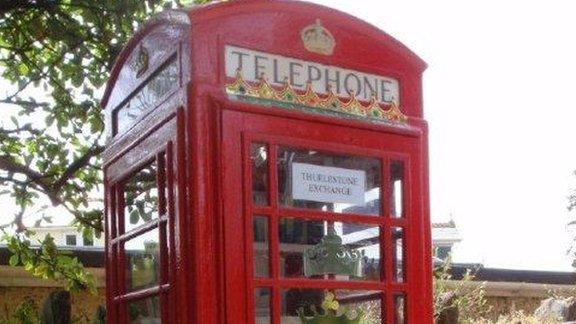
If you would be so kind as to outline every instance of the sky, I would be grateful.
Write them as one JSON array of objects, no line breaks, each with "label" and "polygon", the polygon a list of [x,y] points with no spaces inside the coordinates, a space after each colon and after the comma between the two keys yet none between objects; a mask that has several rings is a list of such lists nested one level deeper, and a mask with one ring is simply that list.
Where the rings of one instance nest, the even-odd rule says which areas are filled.
[{"label": "sky", "polygon": [[573,233],[567,225],[576,215],[567,212],[567,197],[571,188],[576,188],[576,178],[572,173],[576,168],[576,103],[574,98],[576,87],[576,3],[568,1],[485,0],[481,1],[443,0],[430,1],[334,0],[313,0],[366,20],[405,44],[429,64],[424,76],[424,101],[425,117],[430,125],[431,218],[434,223],[454,219],[463,240],[455,246],[453,261],[481,263],[488,267],[538,270],[571,271],[571,259],[567,253]]},{"label": "sky", "polygon": [[[435,223],[454,219],[463,239],[454,249],[454,261],[480,263],[488,267],[539,270],[571,271],[571,259],[567,253],[573,233],[566,224],[576,216],[567,212],[567,196],[571,188],[576,188],[576,178],[572,173],[576,168],[576,128],[573,124],[576,120],[576,26],[576,4],[571,1],[489,0],[478,1],[446,0],[425,1],[353,0],[313,0],[318,3],[344,11],[372,23],[405,44],[430,65],[424,75],[425,117],[430,124],[431,217]],[[6,110],[0,116],[5,120]]]}]

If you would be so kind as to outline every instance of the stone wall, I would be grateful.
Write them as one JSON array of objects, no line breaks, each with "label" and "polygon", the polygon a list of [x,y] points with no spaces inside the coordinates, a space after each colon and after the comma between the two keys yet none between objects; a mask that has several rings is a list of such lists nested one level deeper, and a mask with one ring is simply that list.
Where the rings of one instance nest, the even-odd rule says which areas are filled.
[{"label": "stone wall", "polygon": [[[53,291],[58,289],[62,286],[53,281],[34,278],[26,272],[20,267],[0,266],[0,318],[3,318],[14,311],[18,306],[28,298],[34,299],[40,311],[46,297]],[[72,314],[73,318],[78,319],[80,323],[88,323],[93,319],[97,306],[105,304],[104,269],[100,268],[87,268],[95,277],[98,289],[98,293],[94,295],[87,292],[71,294],[71,300]]]},{"label": "stone wall", "polygon": [[[554,285],[505,282],[464,282],[472,288],[480,284],[484,285],[488,302],[492,308],[491,319],[496,319],[499,315],[509,313],[513,311],[523,310],[525,314],[533,314],[540,302],[553,294],[562,295],[570,295],[575,293],[575,286],[569,285]],[[0,266],[0,319],[13,312],[15,308],[28,298],[32,298],[40,309],[46,297],[53,291],[62,286],[52,281],[34,278],[20,267]],[[79,319],[81,323],[87,323],[93,318],[97,307],[105,304],[105,274],[103,268],[87,268],[95,277],[98,290],[98,295],[93,295],[87,292],[71,294],[72,317]],[[460,285],[462,282],[446,281],[446,285]]]},{"label": "stone wall", "polygon": [[490,319],[495,320],[501,315],[522,310],[526,314],[533,314],[536,309],[540,306],[541,301],[554,295],[569,296],[574,294],[576,286],[572,285],[560,285],[508,282],[467,282],[463,283],[455,281],[446,281],[447,287],[463,284],[472,288],[478,285],[484,285],[487,301],[493,310],[490,313]]},{"label": "stone wall", "polygon": [[496,320],[500,315],[504,314],[508,314],[514,311],[522,310],[526,314],[533,314],[536,309],[540,306],[540,302],[546,297],[523,297],[517,296],[513,297],[507,296],[488,296],[487,299],[488,303],[492,308],[489,316],[491,320]]}]

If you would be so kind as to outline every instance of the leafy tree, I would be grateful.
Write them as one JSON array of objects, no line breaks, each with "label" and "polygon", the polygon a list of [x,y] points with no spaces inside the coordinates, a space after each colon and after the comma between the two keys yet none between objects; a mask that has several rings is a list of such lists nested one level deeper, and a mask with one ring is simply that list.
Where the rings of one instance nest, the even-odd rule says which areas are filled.
[{"label": "leafy tree", "polygon": [[13,0],[0,2],[0,74],[3,79],[0,94],[0,203],[15,206],[18,210],[13,214],[0,213],[0,230],[5,231],[4,239],[14,254],[10,263],[23,266],[37,276],[61,280],[67,288],[72,290],[90,287],[92,283],[77,260],[58,251],[51,238],[44,240],[40,249],[32,249],[25,221],[30,218],[36,219],[38,224],[51,221],[51,216],[63,217],[67,213],[85,236],[99,235],[103,231],[101,191],[102,179],[100,154],[103,150],[103,121],[99,101],[113,64],[123,46],[139,26],[152,15],[166,8],[173,8],[208,1],[202,0]]}]

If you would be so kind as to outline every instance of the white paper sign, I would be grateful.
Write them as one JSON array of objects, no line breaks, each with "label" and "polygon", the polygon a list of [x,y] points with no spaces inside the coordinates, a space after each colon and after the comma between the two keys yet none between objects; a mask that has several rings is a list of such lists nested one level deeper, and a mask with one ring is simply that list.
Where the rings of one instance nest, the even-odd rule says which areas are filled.
[{"label": "white paper sign", "polygon": [[292,193],[293,199],[332,203],[346,203],[365,206],[365,180],[366,176],[365,171],[331,167],[320,166],[300,163],[292,163]]},{"label": "white paper sign", "polygon": [[399,83],[396,79],[333,66],[276,55],[227,45],[225,49],[225,68],[227,77],[235,78],[238,70],[242,71],[244,79],[253,82],[258,81],[263,73],[270,84],[279,87],[283,87],[287,79],[294,89],[305,90],[309,82],[314,92],[327,95],[329,88],[340,97],[349,97],[351,92],[361,101],[370,102],[374,96],[378,102],[386,104],[399,104]]}]

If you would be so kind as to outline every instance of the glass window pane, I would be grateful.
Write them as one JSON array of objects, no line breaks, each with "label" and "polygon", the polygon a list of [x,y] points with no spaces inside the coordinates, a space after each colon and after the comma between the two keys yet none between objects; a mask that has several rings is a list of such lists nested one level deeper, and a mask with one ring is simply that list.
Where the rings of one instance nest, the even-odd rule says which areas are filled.
[{"label": "glass window pane", "polygon": [[371,280],[376,281],[380,280],[380,231],[378,226],[363,225],[351,223],[303,220],[290,218],[282,218],[279,223],[280,257],[280,267],[281,275],[285,277],[301,277],[321,279],[323,278],[341,280]]},{"label": "glass window pane", "polygon": [[127,304],[128,310],[127,308],[129,323],[140,324],[157,324],[161,323],[160,299],[157,295],[153,297],[147,298],[134,301]]},{"label": "glass window pane", "polygon": [[397,282],[404,282],[405,278],[405,274],[404,249],[404,232],[402,228],[392,228],[392,247],[393,259],[392,257],[393,265],[393,270],[394,280]]},{"label": "glass window pane", "polygon": [[271,323],[271,314],[270,307],[271,293],[270,288],[255,288],[254,302],[255,308],[254,312],[255,316],[255,324],[267,324]]},{"label": "glass window pane", "polygon": [[147,81],[145,85],[141,87],[129,101],[115,111],[116,124],[115,135],[123,133],[130,128],[135,120],[142,116],[145,112],[151,108],[165,95],[173,89],[177,87],[178,83],[178,62],[174,56],[168,64],[155,73],[155,75]]},{"label": "glass window pane", "polygon": [[255,216],[253,220],[253,238],[254,252],[253,250],[254,258],[254,277],[269,277],[269,265],[270,261],[269,256],[269,240],[268,221],[267,217],[259,216]]},{"label": "glass window pane", "polygon": [[252,143],[251,146],[252,179],[252,189],[253,203],[257,205],[268,205],[268,151],[265,144],[256,143]]},{"label": "glass window pane", "polygon": [[[363,323],[382,323],[381,318],[381,293],[377,291],[347,290],[298,289],[289,289],[282,292],[282,308],[281,324],[288,324],[313,323],[325,323],[319,317],[327,313],[339,318],[332,323],[346,323],[345,319],[355,320],[361,318],[356,322]],[[318,318],[315,322],[314,317]]]},{"label": "glass window pane", "polygon": [[395,295],[394,299],[395,309],[395,324],[404,324],[405,322],[405,313],[406,309],[405,304],[405,296],[402,294],[398,294],[400,295]]},{"label": "glass window pane", "polygon": [[125,233],[153,219],[158,217],[158,191],[156,179],[157,169],[155,162],[135,173],[124,185],[124,196],[125,202],[124,219]]},{"label": "glass window pane", "polygon": [[132,291],[158,285],[160,282],[160,259],[159,232],[158,227],[124,243],[126,261],[126,287],[127,291]]},{"label": "glass window pane", "polygon": [[329,154],[311,150],[300,150],[280,147],[278,151],[278,169],[279,197],[281,205],[285,207],[297,207],[339,213],[350,213],[368,215],[381,215],[380,198],[381,174],[381,164],[379,159],[362,157]]},{"label": "glass window pane", "polygon": [[403,217],[403,198],[404,176],[404,163],[400,161],[394,161],[391,165],[390,175],[391,173],[391,182],[391,194],[392,196],[390,200],[391,206],[391,211],[392,217],[397,218]]},{"label": "glass window pane", "polygon": [[441,260],[445,260],[449,258],[451,255],[451,250],[452,250],[451,246],[436,246],[434,252],[434,256],[439,259]]},{"label": "glass window pane", "polygon": [[77,244],[77,239],[76,235],[66,235],[66,245],[69,246],[76,246]]},{"label": "glass window pane", "polygon": [[94,238],[90,236],[91,237],[87,236],[83,236],[83,245],[86,246],[94,246]]}]

